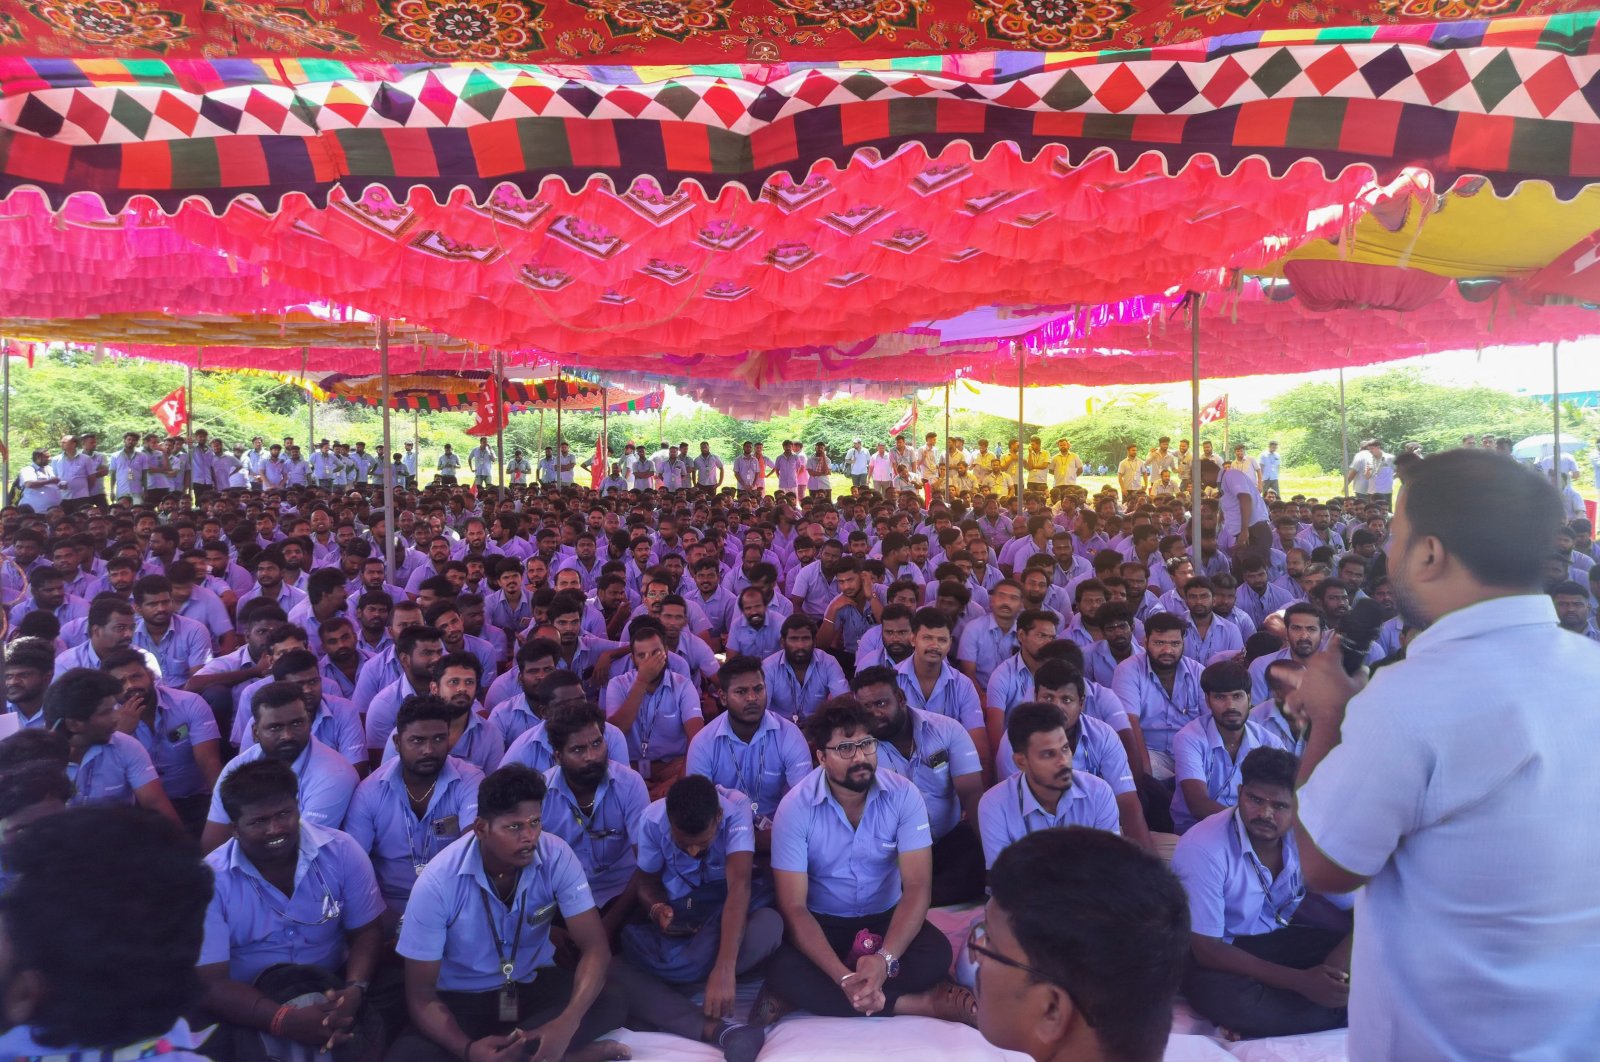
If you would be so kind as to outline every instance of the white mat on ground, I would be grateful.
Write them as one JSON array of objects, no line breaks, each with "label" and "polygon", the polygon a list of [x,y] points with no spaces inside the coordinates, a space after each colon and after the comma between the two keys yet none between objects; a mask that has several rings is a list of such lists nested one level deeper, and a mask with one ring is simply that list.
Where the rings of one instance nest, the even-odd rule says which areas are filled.
[{"label": "white mat on ground", "polygon": [[[841,1062],[862,1059],[884,1062],[1026,1062],[1026,1056],[994,1049],[973,1028],[917,1017],[843,1019],[802,1016],[786,1019],[772,1028],[759,1062],[810,1062],[823,1057]],[[1206,1036],[1174,1033],[1168,1044],[1164,1062],[1345,1062],[1345,1033],[1336,1032],[1227,1044]],[[632,1047],[634,1058],[643,1062],[721,1062],[720,1050],[664,1034],[623,1031],[614,1035]]]}]

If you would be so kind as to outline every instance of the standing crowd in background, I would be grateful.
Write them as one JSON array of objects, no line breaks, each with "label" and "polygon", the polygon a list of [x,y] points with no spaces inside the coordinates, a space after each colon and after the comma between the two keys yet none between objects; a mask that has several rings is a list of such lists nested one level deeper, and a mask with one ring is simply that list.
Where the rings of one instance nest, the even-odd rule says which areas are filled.
[{"label": "standing crowd in background", "polygon": [[[1562,970],[1600,946],[1600,925],[1566,864],[1587,834],[1548,851],[1531,802],[1521,830],[1498,801],[1561,794],[1565,824],[1595,822],[1597,788],[1569,763],[1597,734],[1599,552],[1566,456],[1530,472],[1492,435],[1440,456],[1363,440],[1335,497],[1283,496],[1277,443],[1254,455],[1161,438],[1129,445],[1111,486],[1091,492],[1071,440],[812,442],[717,456],[707,442],[634,446],[597,467],[564,444],[503,463],[486,441],[433,459],[340,442],[231,444],[199,430],[187,441],[128,432],[109,454],[88,434],[33,453],[0,515],[0,602],[6,665],[0,756],[0,1058],[118,1049],[144,1056],[258,1060],[326,1050],[342,1059],[581,1060],[629,1057],[616,1029],[665,1031],[751,1062],[784,1015],[913,1015],[976,1026],[991,1042],[1044,1059],[1159,1059],[1178,1003],[1231,1039],[1352,1027],[1352,1057],[1508,1056],[1534,1042],[1592,1046],[1600,1019]],[[1443,661],[1473,638],[1518,647],[1514,670],[1579,713],[1567,752],[1491,678]],[[1462,822],[1504,826],[1526,872],[1416,896],[1415,876],[1459,865]],[[1471,731],[1373,704],[1416,705],[1444,686],[1499,712]],[[1449,989],[1431,997],[1427,969],[1439,954],[1460,960]],[[387,460],[397,489],[390,528],[381,498]]]}]

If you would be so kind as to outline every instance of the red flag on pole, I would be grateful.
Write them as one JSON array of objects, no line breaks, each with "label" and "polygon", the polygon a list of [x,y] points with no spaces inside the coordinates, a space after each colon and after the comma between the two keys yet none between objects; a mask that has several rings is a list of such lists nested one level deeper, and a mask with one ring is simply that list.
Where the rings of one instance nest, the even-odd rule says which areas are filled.
[{"label": "red flag on pole", "polygon": [[473,436],[493,436],[505,427],[505,412],[500,399],[498,380],[491,378],[485,382],[476,399],[475,415],[476,419],[474,424],[465,430],[465,434]]},{"label": "red flag on pole", "polygon": [[608,471],[608,442],[606,433],[603,429],[597,440],[596,451],[591,466],[591,489],[599,489],[604,478]]},{"label": "red flag on pole", "polygon": [[918,418],[917,405],[913,403],[897,423],[888,430],[891,437],[907,431],[916,426]]},{"label": "red flag on pole", "polygon": [[180,386],[151,407],[153,413],[170,438],[185,433],[188,423],[187,398],[185,388]]},{"label": "red flag on pole", "polygon": [[1199,419],[1201,425],[1209,424],[1217,421],[1224,420],[1228,417],[1228,396],[1225,394],[1201,409]]}]

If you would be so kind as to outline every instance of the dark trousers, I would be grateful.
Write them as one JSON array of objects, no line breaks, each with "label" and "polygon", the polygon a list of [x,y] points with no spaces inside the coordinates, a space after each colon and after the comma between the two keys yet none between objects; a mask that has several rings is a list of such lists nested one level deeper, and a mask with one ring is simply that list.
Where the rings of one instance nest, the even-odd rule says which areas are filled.
[{"label": "dark trousers", "polygon": [[932,846],[933,871],[931,905],[937,907],[964,903],[982,898],[986,877],[985,859],[980,839],[967,822],[962,821]]},{"label": "dark trousers", "polygon": [[1153,832],[1174,833],[1175,828],[1171,813],[1171,803],[1175,790],[1173,783],[1162,781],[1146,774],[1137,781],[1136,790],[1148,829]]},{"label": "dark trousers", "polygon": [[[479,993],[440,991],[438,995],[465,1034],[475,1040],[492,1035],[506,1035],[515,1027],[532,1030],[557,1016],[569,1003],[574,985],[574,972],[558,967],[541,968],[533,981],[519,984],[519,1020],[514,1023],[501,1022],[498,1017],[498,990]],[[627,1004],[608,986],[596,997],[578,1027],[568,1050],[584,1047],[624,1024],[627,1016]],[[386,1057],[387,1062],[454,1062],[456,1055],[428,1038],[414,1026],[408,1026],[390,1049]]]},{"label": "dark trousers", "polygon": [[[1245,1038],[1293,1035],[1343,1027],[1347,1024],[1347,1009],[1323,1007],[1293,991],[1270,987],[1253,979],[1201,967],[1190,958],[1184,976],[1181,990],[1194,1010],[1212,1022]],[[1299,925],[1292,925],[1267,934],[1234,938],[1233,945],[1265,961],[1297,969],[1307,969],[1320,965],[1346,935],[1343,931]]]},{"label": "dark trousers", "polygon": [[[785,943],[768,961],[766,984],[773,992],[794,1007],[821,1016],[848,1017],[858,1016],[841,986],[790,943]],[[900,975],[883,983],[886,1005],[883,1016],[893,1016],[899,996],[925,991],[947,978],[954,955],[948,940],[939,930],[925,921],[903,956],[899,956]],[[851,918],[812,913],[833,951],[846,965],[857,934],[864,928],[881,937],[889,929],[893,910],[879,914]]]},{"label": "dark trousers", "polygon": [[211,798],[209,793],[202,793],[191,796],[169,798],[184,828],[195,839],[199,838],[206,822]]}]

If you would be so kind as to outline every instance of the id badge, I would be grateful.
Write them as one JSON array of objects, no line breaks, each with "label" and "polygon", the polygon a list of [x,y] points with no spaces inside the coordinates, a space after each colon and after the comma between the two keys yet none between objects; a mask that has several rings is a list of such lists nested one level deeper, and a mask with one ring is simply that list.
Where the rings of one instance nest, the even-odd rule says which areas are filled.
[{"label": "id badge", "polygon": [[641,758],[638,772],[641,778],[647,782],[651,780],[652,774],[652,766],[651,761],[642,755]]},{"label": "id badge", "polygon": [[498,993],[498,1021],[505,1023],[515,1023],[519,1017],[519,1006],[517,985],[508,983],[501,988]]}]

